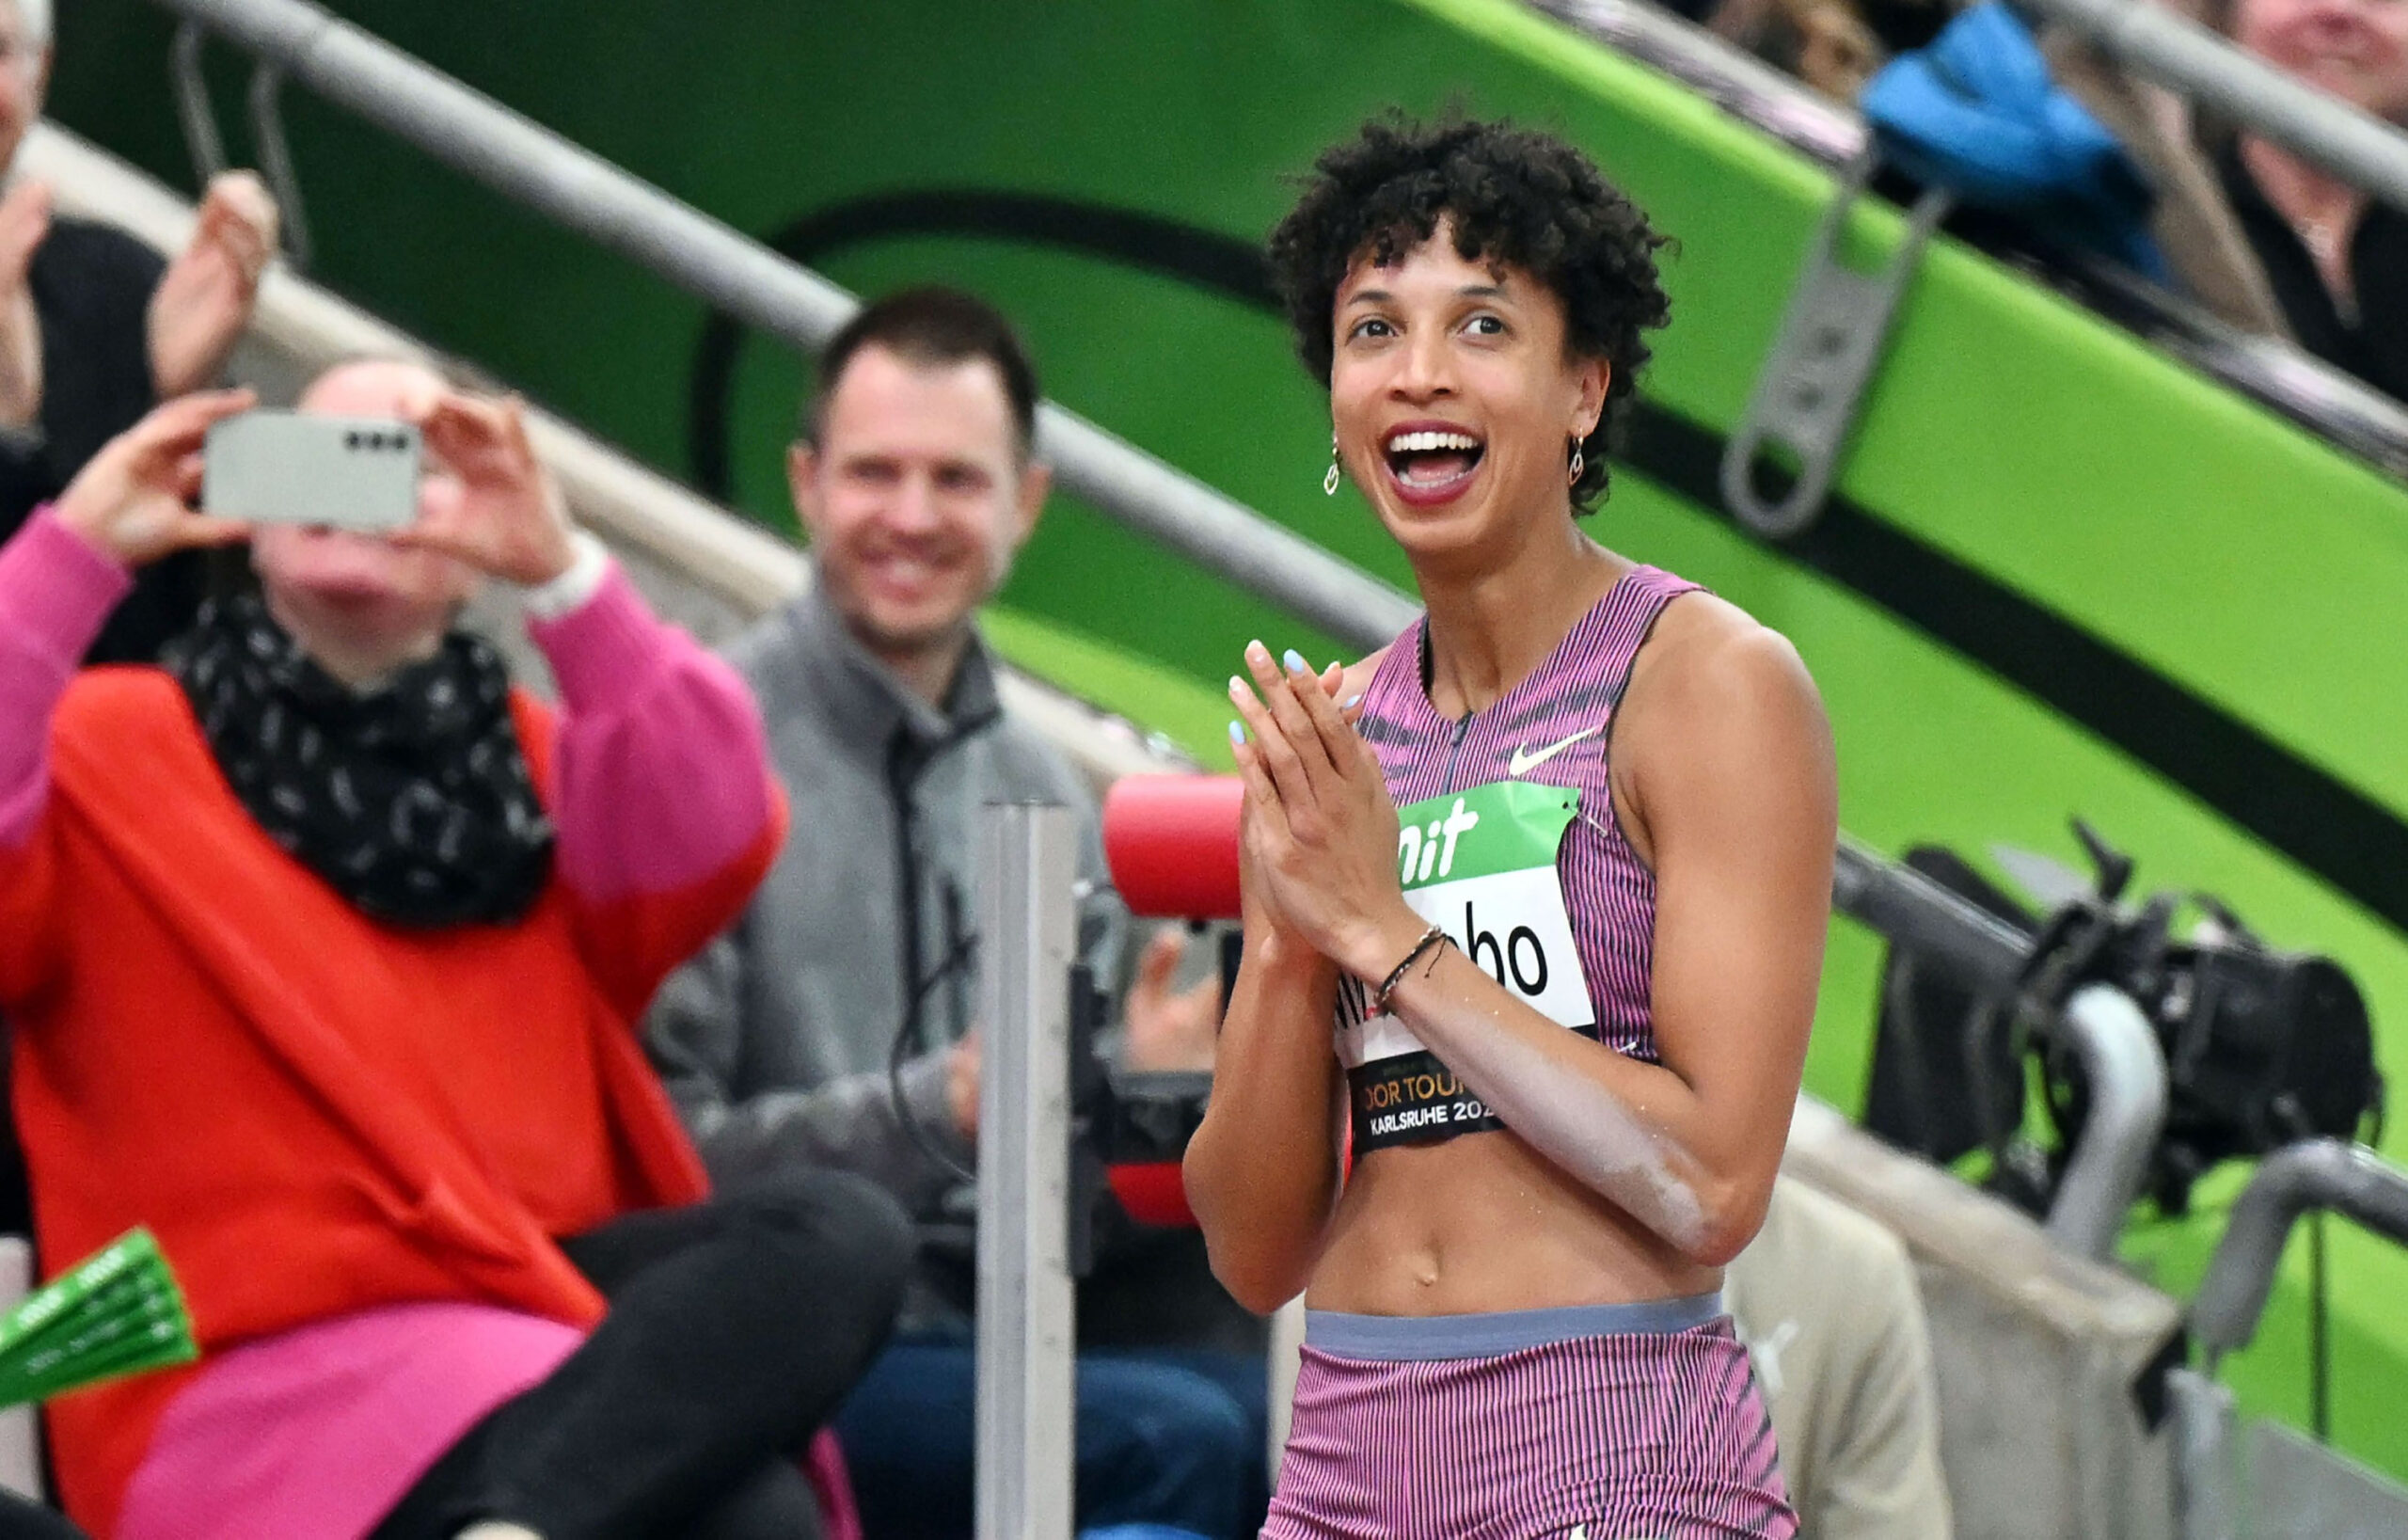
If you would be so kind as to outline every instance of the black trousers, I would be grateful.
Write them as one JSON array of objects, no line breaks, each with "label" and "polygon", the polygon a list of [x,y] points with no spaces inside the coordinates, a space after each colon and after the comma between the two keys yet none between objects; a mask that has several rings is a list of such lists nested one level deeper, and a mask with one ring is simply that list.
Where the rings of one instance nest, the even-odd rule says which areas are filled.
[{"label": "black trousers", "polygon": [[86,1532],[74,1526],[61,1515],[36,1503],[5,1492],[0,1492],[0,1540],[87,1540]]},{"label": "black trousers", "polygon": [[566,1254],[611,1302],[607,1319],[549,1378],[497,1408],[443,1455],[374,1532],[372,1540],[448,1540],[480,1518],[517,1522],[552,1540],[811,1540],[821,1533],[816,1500],[793,1461],[888,1338],[913,1253],[913,1235],[900,1209],[870,1183],[842,1174],[810,1173],[778,1178],[686,1209],[639,1213],[562,1244]]}]

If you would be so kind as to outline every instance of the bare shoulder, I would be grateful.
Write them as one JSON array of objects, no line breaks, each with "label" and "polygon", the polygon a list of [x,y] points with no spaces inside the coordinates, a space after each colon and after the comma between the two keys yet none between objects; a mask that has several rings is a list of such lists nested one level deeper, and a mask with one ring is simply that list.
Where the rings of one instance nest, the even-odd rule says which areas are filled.
[{"label": "bare shoulder", "polygon": [[1624,698],[1627,725],[1616,730],[1617,744],[1634,728],[1655,737],[1659,727],[1682,738],[1711,737],[1756,724],[1823,722],[1820,697],[1801,659],[1788,639],[1718,595],[1695,591],[1667,605],[1647,644],[1638,654]]},{"label": "bare shoulder", "polygon": [[1719,597],[1698,592],[1681,596],[1664,611],[1647,645],[1639,654],[1617,718],[1612,762],[1616,795],[1642,857],[1655,862],[1666,834],[1682,826],[1735,832],[1755,815],[1770,817],[1813,842],[1836,818],[1837,774],[1831,732],[1814,682],[1789,640]]}]

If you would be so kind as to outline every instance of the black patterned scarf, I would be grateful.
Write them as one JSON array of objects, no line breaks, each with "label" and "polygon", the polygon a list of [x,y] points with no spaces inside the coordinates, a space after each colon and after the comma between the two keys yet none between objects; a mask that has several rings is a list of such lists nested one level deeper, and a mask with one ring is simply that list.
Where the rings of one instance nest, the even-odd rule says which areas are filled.
[{"label": "black patterned scarf", "polygon": [[418,929],[514,921],[528,912],[549,877],[554,832],[535,793],[509,708],[507,667],[488,643],[455,630],[433,658],[408,666],[372,692],[357,693],[318,667],[253,595],[246,595],[205,604],[196,627],[167,648],[165,664],[181,682],[223,773],[244,805],[271,837],[371,917]]}]

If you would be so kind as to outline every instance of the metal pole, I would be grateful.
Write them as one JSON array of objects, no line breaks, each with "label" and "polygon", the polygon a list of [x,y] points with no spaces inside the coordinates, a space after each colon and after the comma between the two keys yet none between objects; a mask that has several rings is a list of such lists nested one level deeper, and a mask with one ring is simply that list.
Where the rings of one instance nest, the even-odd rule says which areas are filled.
[{"label": "metal pole", "polygon": [[2052,1240],[2098,1262],[2109,1260],[2125,1218],[2141,1189],[2166,1115],[2169,1082],[2162,1051],[2146,1016],[2129,995],[2108,985],[2093,984],[2077,991],[2067,1003],[2057,1029],[2083,1067],[2089,1095],[2085,1122],[2073,1147],[2045,1226]]},{"label": "metal pole", "polygon": [[2279,71],[2206,27],[2146,0],[2021,0],[2032,9],[2081,32],[2116,62],[2290,150],[2395,207],[2408,211],[2408,133]]},{"label": "metal pole", "polygon": [[2210,1362],[2244,1345],[2254,1337],[2292,1226],[2303,1214],[2319,1209],[2334,1211],[2399,1244],[2408,1245],[2408,1172],[2388,1164],[2364,1146],[2335,1138],[2316,1138],[2288,1145],[2263,1159],[2234,1208],[2191,1310],[2192,1328]]},{"label": "metal pole", "polygon": [[[728,313],[816,355],[859,307],[845,290],[306,0],[155,0],[284,70],[293,80],[356,113],[509,198],[626,257]],[[1104,512],[1349,644],[1368,649],[1386,643],[1410,622],[1416,608],[1402,594],[1262,516],[1049,402],[1040,409],[1040,440],[1063,484]]]},{"label": "metal pole", "polygon": [[2241,1540],[2243,1502],[2238,1462],[2238,1413],[2234,1393],[2210,1376],[2186,1366],[2168,1372],[2166,1386],[2171,1421],[2176,1497],[2176,1540]]},{"label": "metal pole", "polygon": [[980,820],[981,1048],[977,1255],[975,1532],[980,1540],[1069,1540],[1071,1531],[1073,1426],[1073,1296],[1069,1266],[1069,978],[1076,941],[1077,821],[1068,807],[992,803]]},{"label": "metal pole", "polygon": [[226,154],[210,101],[201,61],[207,36],[199,24],[187,21],[179,26],[170,48],[170,80],[182,127],[194,166],[197,187],[203,188],[227,167]]},{"label": "metal pole", "polygon": [[1888,936],[1897,946],[1941,964],[1980,992],[2004,992],[2016,987],[2033,943],[2021,930],[1909,867],[1893,864],[1844,837],[1838,849],[1833,880],[1832,908]]}]

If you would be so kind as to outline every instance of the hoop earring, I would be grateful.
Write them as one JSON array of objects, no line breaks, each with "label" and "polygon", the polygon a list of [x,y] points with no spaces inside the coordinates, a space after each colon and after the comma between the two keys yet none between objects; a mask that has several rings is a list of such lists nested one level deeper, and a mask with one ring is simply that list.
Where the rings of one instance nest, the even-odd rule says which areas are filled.
[{"label": "hoop earring", "polygon": [[1325,495],[1333,498],[1341,479],[1337,434],[1333,432],[1331,461],[1321,484]]},{"label": "hoop earring", "polygon": [[1568,485],[1576,486],[1582,475],[1585,466],[1584,454],[1581,447],[1576,440],[1570,458],[1568,475]]}]

